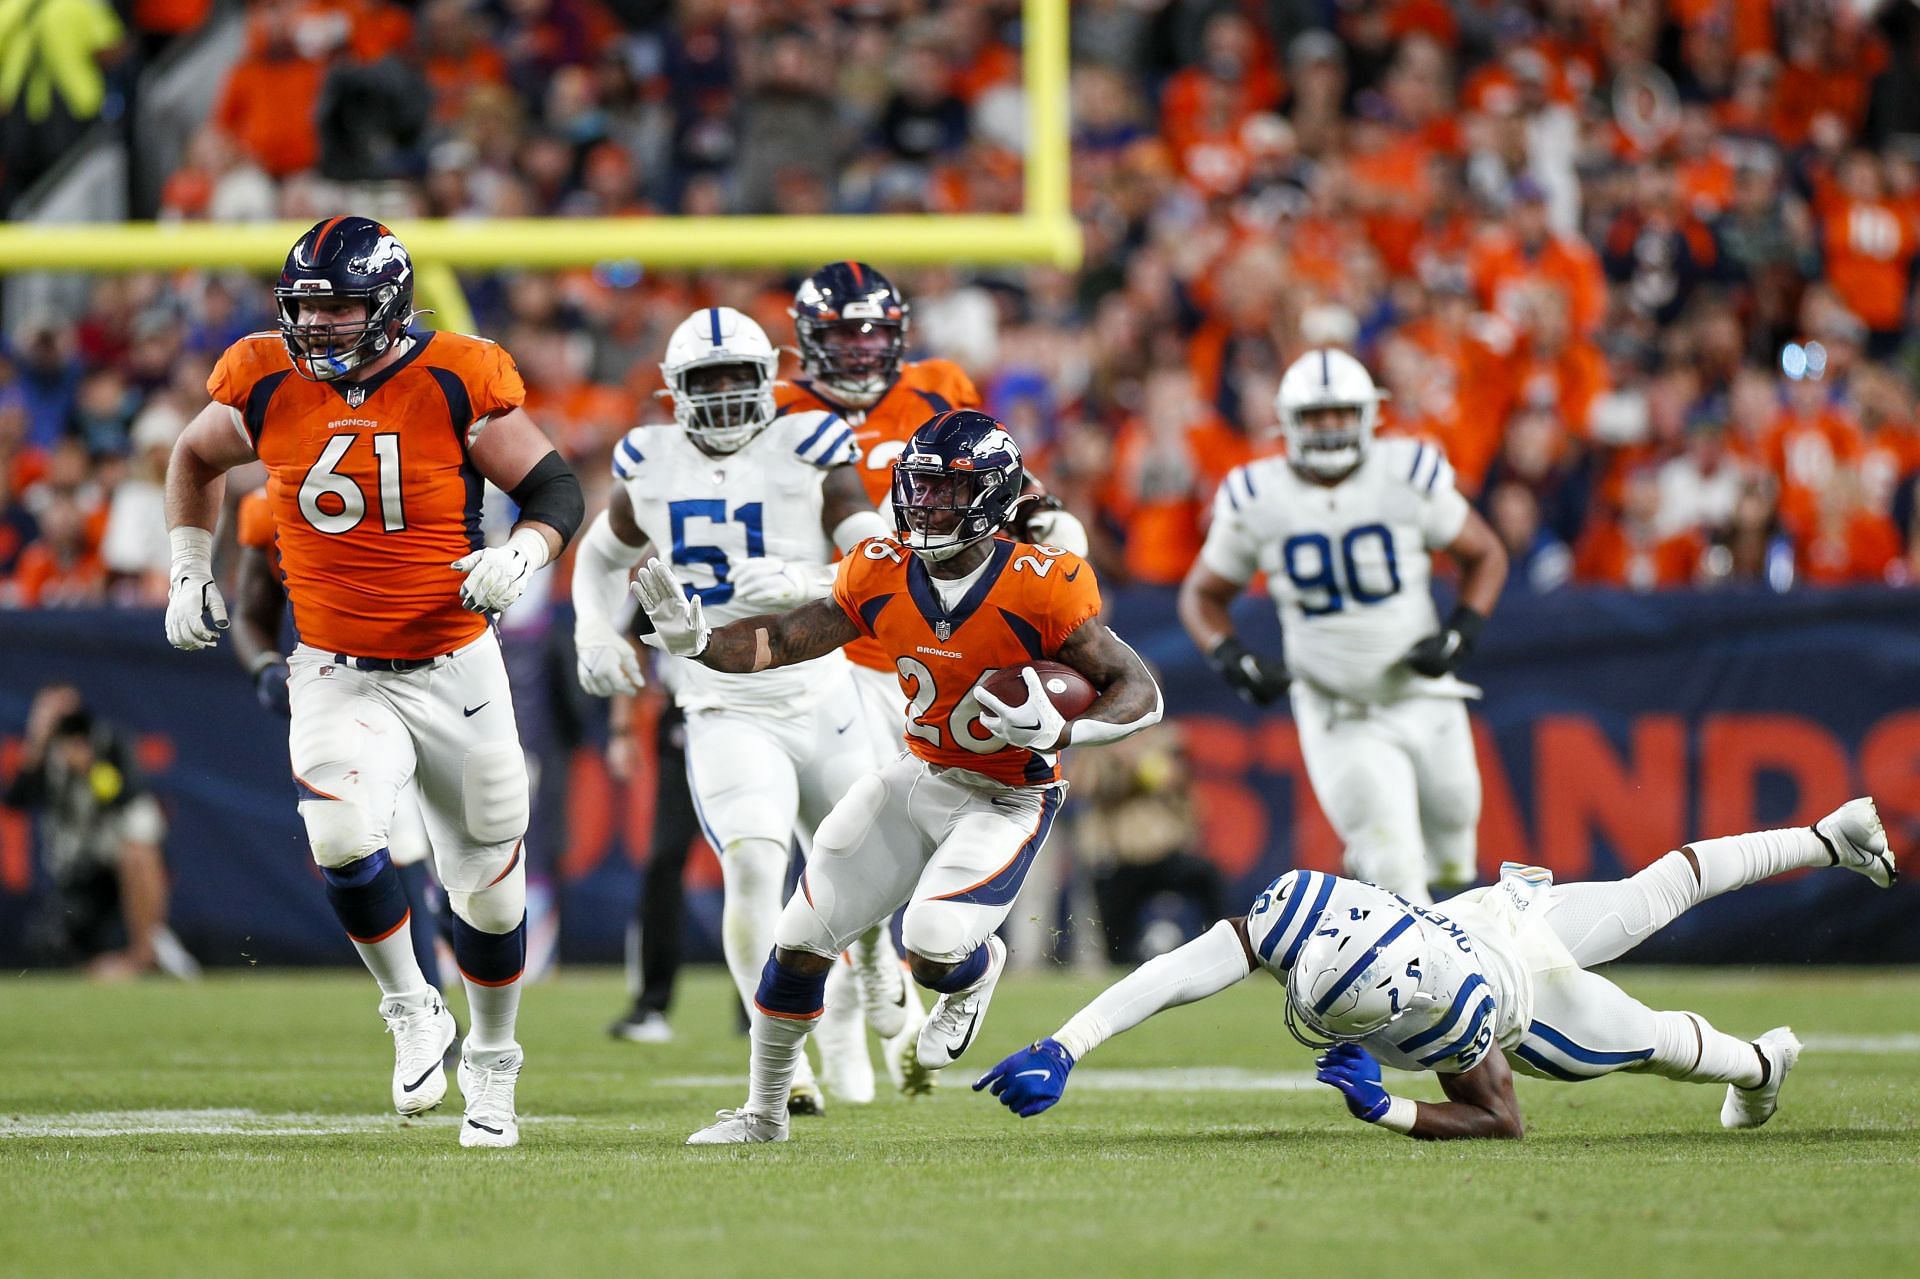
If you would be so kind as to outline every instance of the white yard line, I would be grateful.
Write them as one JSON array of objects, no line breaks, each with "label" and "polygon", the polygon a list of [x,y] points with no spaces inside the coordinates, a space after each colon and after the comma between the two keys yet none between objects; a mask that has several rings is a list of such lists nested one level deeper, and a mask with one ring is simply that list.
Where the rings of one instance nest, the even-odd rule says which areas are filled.
[{"label": "white yard line", "polygon": [[[0,1116],[0,1138],[93,1138],[138,1135],[221,1135],[278,1137],[335,1135],[390,1130],[408,1122],[453,1127],[458,1121],[456,1114],[408,1119],[395,1115],[351,1115],[296,1113],[263,1113],[248,1109],[152,1109],[144,1110],[83,1112],[65,1114]],[[521,1124],[574,1123],[572,1116],[523,1116]]]}]

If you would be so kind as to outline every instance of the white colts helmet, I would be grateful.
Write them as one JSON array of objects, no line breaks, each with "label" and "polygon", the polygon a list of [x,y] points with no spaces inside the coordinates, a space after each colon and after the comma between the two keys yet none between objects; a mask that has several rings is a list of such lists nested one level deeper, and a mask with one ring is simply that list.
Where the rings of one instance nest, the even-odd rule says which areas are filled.
[{"label": "white colts helmet", "polygon": [[[1385,398],[1363,365],[1351,355],[1337,349],[1321,348],[1302,355],[1284,372],[1276,397],[1275,408],[1287,446],[1288,463],[1313,478],[1330,480],[1342,477],[1360,464],[1371,441],[1381,400]],[[1308,411],[1328,408],[1352,408],[1358,411],[1358,425],[1329,428],[1310,428],[1302,419]]]},{"label": "white colts helmet", "polygon": [[[776,412],[774,394],[779,357],[763,330],[754,320],[730,307],[709,307],[695,312],[679,325],[670,338],[661,368],[673,402],[675,421],[710,453],[736,452],[771,422]],[[688,383],[690,373],[719,366],[744,366],[753,376],[750,385],[725,389],[701,389]]]},{"label": "white colts helmet", "polygon": [[1305,943],[1287,975],[1286,1025],[1295,1038],[1310,1047],[1325,1048],[1335,1043],[1358,1041],[1382,1030],[1425,998],[1419,994],[1423,942],[1419,925],[1409,913],[1374,909],[1358,922],[1342,921],[1317,931]]}]

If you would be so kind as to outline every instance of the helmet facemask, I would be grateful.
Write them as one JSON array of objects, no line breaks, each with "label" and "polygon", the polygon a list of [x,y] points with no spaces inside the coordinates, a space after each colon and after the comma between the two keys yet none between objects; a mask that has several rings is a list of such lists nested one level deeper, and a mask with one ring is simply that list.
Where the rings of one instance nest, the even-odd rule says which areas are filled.
[{"label": "helmet facemask", "polygon": [[1296,469],[1319,479],[1337,479],[1353,471],[1362,461],[1371,439],[1377,403],[1324,402],[1288,407],[1282,425],[1287,445],[1287,462]]},{"label": "helmet facemask", "polygon": [[913,552],[932,563],[946,560],[974,543],[995,533],[1000,525],[991,512],[998,508],[993,500],[1010,481],[1002,471],[993,470],[944,469],[935,464],[914,464],[904,459],[894,469],[891,500],[897,535]]},{"label": "helmet facemask", "polygon": [[704,450],[721,455],[739,450],[772,421],[775,413],[775,361],[746,359],[727,353],[711,361],[673,370],[668,376],[676,421]]},{"label": "helmet facemask", "polygon": [[[299,281],[292,289],[276,288],[278,328],[296,370],[311,381],[337,381],[389,350],[395,335],[389,318],[381,314],[391,303],[398,286],[384,285],[375,296],[363,293],[342,294],[300,285],[322,283],[317,281]],[[316,302],[329,304],[324,313],[352,318],[328,319],[300,318],[303,305],[312,313]],[[358,302],[358,314],[337,303]]]},{"label": "helmet facemask", "polygon": [[906,321],[898,319],[843,319],[826,321],[796,316],[796,333],[805,370],[831,391],[836,398],[851,408],[866,408],[877,402],[896,380],[905,349]]},{"label": "helmet facemask", "polygon": [[1417,929],[1394,929],[1357,956],[1350,948],[1350,932],[1331,945],[1308,945],[1287,974],[1285,1020],[1289,1033],[1305,1046],[1321,1051],[1340,1043],[1358,1042],[1381,1032],[1430,998],[1419,992],[1421,964]]}]

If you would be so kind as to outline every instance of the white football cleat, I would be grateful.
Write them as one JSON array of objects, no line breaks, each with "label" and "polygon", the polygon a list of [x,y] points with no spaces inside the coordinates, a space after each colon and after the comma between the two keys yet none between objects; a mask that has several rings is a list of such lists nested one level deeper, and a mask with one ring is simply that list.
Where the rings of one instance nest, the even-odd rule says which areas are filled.
[{"label": "white football cleat", "polygon": [[988,949],[988,971],[971,986],[959,992],[941,995],[918,1034],[916,1057],[919,1065],[930,1070],[944,1069],[960,1057],[972,1042],[1006,964],[1006,946],[997,936],[990,936],[985,943]]},{"label": "white football cleat", "polygon": [[1850,801],[1814,824],[1815,832],[1829,848],[1839,865],[1863,875],[1880,887],[1889,887],[1897,880],[1897,870],[1882,821],[1872,797],[1862,797]]},{"label": "white football cleat", "polygon": [[392,1080],[392,1100],[397,1113],[409,1116],[423,1113],[441,1104],[447,1090],[444,1058],[456,1035],[455,1021],[438,991],[430,987],[419,993],[384,998],[379,1011],[395,1041],[395,1064]]},{"label": "white football cleat", "polygon": [[768,1143],[788,1141],[789,1125],[785,1116],[775,1119],[745,1109],[717,1111],[715,1122],[692,1134],[684,1143],[691,1146]]},{"label": "white football cleat", "polygon": [[610,1025],[607,1031],[613,1038],[629,1042],[651,1044],[664,1044],[672,1042],[674,1035],[671,1026],[664,1015],[656,1011],[633,1012]]},{"label": "white football cleat", "polygon": [[816,1023],[812,1038],[820,1053],[819,1083],[835,1098],[857,1106],[871,1103],[875,1095],[875,1077],[867,1045],[866,1031],[851,965],[837,960],[826,987],[824,1011]]},{"label": "white football cleat", "polygon": [[873,930],[874,936],[856,940],[850,952],[861,1005],[868,1026],[881,1040],[893,1040],[905,1030],[909,1019],[908,1006],[911,997],[903,966],[882,924]]},{"label": "white football cleat", "polygon": [[506,1148],[516,1146],[518,1141],[515,1088],[525,1058],[518,1045],[506,1050],[483,1051],[464,1048],[457,1074],[466,1109],[460,1132],[460,1144],[464,1147]]},{"label": "white football cleat", "polygon": [[817,1082],[811,1078],[797,1079],[790,1086],[788,1101],[789,1115],[816,1117],[824,1116],[826,1109],[825,1096]]},{"label": "white football cleat", "polygon": [[1777,1110],[1778,1094],[1786,1076],[1794,1067],[1802,1050],[1802,1044],[1788,1027],[1769,1030],[1754,1041],[1754,1046],[1769,1065],[1767,1080],[1760,1086],[1748,1089],[1730,1085],[1721,1112],[1722,1126],[1728,1129],[1756,1128],[1766,1123]]}]

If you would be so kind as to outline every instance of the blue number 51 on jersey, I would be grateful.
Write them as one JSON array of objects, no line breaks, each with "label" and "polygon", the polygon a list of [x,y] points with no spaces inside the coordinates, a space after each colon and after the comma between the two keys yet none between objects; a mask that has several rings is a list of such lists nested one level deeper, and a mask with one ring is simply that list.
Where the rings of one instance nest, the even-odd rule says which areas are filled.
[{"label": "blue number 51 on jersey", "polygon": [[[726,503],[722,498],[677,500],[668,504],[672,537],[671,560],[676,567],[702,566],[710,571],[715,581],[711,585],[699,586],[683,581],[689,599],[697,597],[706,605],[721,605],[733,599],[734,587],[729,578],[730,557],[724,547],[708,543],[688,543],[689,523],[696,520],[708,521],[717,526],[729,523]],[[745,558],[764,557],[764,537],[761,502],[752,502],[735,508],[731,520],[745,527]]]}]

